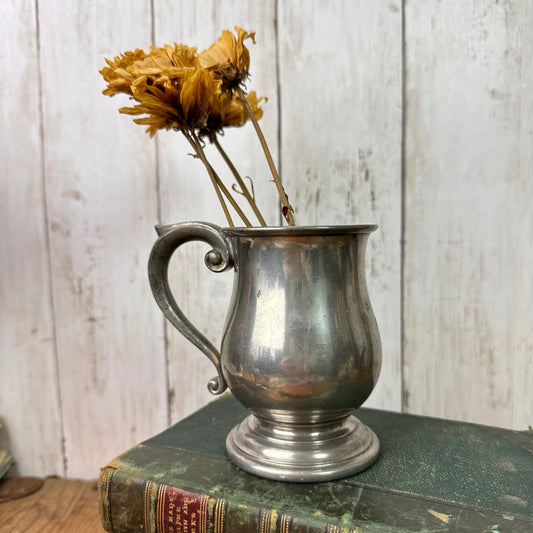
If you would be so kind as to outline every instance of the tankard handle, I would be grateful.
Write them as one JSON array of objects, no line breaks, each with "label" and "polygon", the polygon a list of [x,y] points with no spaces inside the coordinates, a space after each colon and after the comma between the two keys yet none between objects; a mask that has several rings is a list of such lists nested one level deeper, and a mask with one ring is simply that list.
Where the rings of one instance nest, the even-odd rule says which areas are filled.
[{"label": "tankard handle", "polygon": [[186,222],[164,226],[156,226],[156,230],[159,236],[152,249],[148,264],[148,272],[150,284],[155,300],[170,323],[206,355],[216,367],[218,376],[210,380],[208,384],[209,391],[214,394],[221,394],[227,387],[221,368],[220,353],[212,344],[186,317],[177,304],[171,292],[168,280],[168,268],[171,256],[178,247],[185,243],[196,240],[203,241],[213,247],[205,256],[205,264],[212,272],[223,272],[233,267],[234,263],[231,243],[223,234],[220,227],[213,224],[201,222]]}]

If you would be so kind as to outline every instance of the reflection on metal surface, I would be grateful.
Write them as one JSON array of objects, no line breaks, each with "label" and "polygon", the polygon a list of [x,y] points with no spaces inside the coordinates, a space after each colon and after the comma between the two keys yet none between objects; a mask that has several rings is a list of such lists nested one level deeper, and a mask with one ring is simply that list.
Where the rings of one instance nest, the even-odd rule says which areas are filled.
[{"label": "reflection on metal surface", "polygon": [[255,322],[251,342],[262,349],[271,353],[279,352],[283,349],[285,332],[284,330],[285,318],[285,294],[282,288],[275,288],[262,295],[260,289],[257,294],[257,304]]}]

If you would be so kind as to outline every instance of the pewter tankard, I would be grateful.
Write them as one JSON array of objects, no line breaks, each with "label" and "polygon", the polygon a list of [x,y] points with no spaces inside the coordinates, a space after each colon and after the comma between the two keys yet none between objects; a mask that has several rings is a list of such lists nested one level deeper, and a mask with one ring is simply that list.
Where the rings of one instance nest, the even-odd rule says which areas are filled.
[{"label": "pewter tankard", "polygon": [[[154,245],[149,262],[149,278],[154,297],[165,315],[175,327],[209,357],[219,374],[207,384],[212,393],[219,394],[229,387],[233,394],[251,413],[243,422],[231,430],[226,440],[227,455],[240,467],[259,476],[286,481],[305,482],[330,480],[351,475],[370,466],[378,456],[379,445],[376,435],[352,414],[367,399],[375,385],[381,368],[381,346],[379,333],[367,291],[364,260],[367,238],[378,227],[371,225],[314,227],[254,228],[223,228],[203,222],[187,222],[157,228],[159,238]],[[234,288],[226,319],[220,352],[187,319],[175,301],[168,284],[168,264],[173,253],[180,245],[193,240],[205,241],[213,248],[205,256],[206,266],[215,273],[234,268]]]}]

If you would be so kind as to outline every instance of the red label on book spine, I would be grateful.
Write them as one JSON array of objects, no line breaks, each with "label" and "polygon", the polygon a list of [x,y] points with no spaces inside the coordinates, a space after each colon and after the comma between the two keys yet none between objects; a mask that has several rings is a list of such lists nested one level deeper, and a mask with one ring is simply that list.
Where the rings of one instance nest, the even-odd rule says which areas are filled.
[{"label": "red label on book spine", "polygon": [[179,490],[165,485],[160,485],[157,503],[157,529],[158,533],[207,533],[207,511],[209,500],[209,496],[183,490]]}]

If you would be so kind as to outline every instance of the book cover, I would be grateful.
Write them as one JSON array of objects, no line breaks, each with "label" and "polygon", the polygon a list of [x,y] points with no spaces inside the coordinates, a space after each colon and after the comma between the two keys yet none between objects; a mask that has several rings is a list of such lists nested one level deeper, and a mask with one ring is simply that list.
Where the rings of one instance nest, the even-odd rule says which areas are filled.
[{"label": "book cover", "polygon": [[126,451],[102,469],[99,486],[99,506],[103,528],[110,533],[345,533],[382,532],[407,533],[427,531],[446,532],[485,531],[495,533],[518,532],[529,533],[533,532],[533,434],[471,424],[370,409],[359,409],[355,415],[376,432],[381,442],[380,458],[372,467],[354,476],[328,483],[300,484],[266,480],[245,472],[230,462],[225,453],[224,442],[228,431],[249,413],[230,395],[226,395],[156,436]]}]

